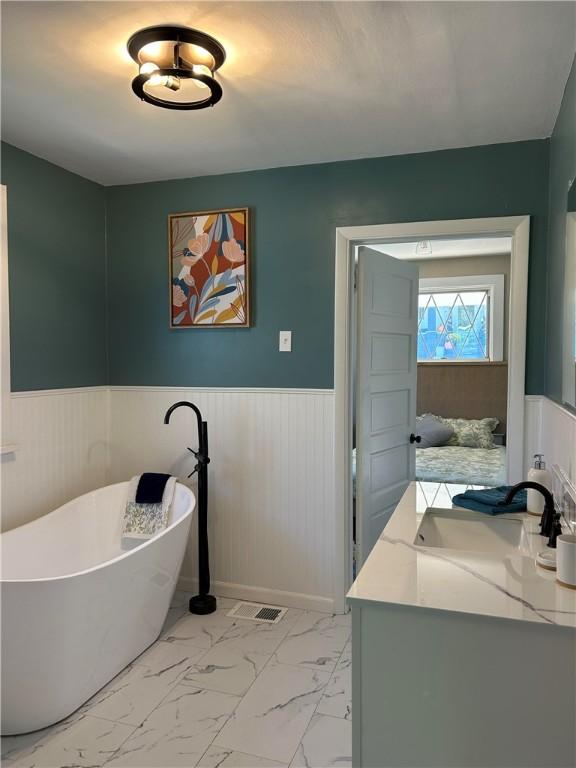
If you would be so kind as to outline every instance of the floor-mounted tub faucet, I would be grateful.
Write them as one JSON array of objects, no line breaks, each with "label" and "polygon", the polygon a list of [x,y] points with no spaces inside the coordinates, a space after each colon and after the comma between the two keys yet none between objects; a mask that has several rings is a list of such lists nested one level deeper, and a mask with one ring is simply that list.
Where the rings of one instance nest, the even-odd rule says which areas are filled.
[{"label": "floor-mounted tub faucet", "polygon": [[187,401],[179,401],[171,406],[165,414],[164,423],[169,424],[172,413],[180,407],[187,407],[193,410],[196,414],[198,430],[198,451],[188,448],[195,456],[197,463],[189,477],[198,472],[198,558],[199,580],[199,594],[190,598],[189,607],[190,612],[203,615],[213,613],[216,609],[216,598],[210,594],[210,579],[207,522],[208,496],[208,481],[207,466],[210,461],[208,453],[208,439],[207,422],[202,420],[201,412],[196,405]]}]

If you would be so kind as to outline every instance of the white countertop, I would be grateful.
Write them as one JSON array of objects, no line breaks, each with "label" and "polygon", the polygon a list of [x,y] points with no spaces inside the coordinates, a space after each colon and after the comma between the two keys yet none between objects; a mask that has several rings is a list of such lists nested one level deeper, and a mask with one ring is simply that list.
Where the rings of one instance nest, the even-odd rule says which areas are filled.
[{"label": "white countertop", "polygon": [[[543,569],[535,563],[534,558],[517,554],[507,556],[441,548],[425,548],[413,543],[426,507],[452,507],[450,496],[462,491],[464,487],[435,483],[415,482],[410,484],[384,531],[362,568],[348,594],[348,602],[376,602],[482,615],[523,621],[576,627],[576,591],[556,584],[555,573]],[[522,519],[528,536],[534,541],[534,553],[546,549],[546,540],[539,535],[539,518],[524,514],[506,516]]]}]

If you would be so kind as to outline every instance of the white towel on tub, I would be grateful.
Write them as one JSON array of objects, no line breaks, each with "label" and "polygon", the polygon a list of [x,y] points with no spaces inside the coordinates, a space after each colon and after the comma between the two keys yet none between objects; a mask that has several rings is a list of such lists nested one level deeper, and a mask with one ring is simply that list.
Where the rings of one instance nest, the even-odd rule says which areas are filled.
[{"label": "white towel on tub", "polygon": [[154,536],[166,528],[169,523],[171,508],[174,496],[177,478],[171,476],[166,482],[161,503],[155,504],[140,503],[135,501],[140,476],[135,476],[129,483],[123,523],[122,542],[122,550],[131,549]]}]

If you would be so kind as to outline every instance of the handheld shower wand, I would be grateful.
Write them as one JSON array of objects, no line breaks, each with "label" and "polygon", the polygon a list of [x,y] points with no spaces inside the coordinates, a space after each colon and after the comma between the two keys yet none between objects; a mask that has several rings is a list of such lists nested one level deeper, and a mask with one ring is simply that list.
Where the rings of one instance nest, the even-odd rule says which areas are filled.
[{"label": "handheld shower wand", "polygon": [[189,609],[191,613],[203,615],[213,613],[216,609],[216,598],[209,594],[210,588],[209,552],[207,522],[208,500],[208,480],[207,467],[210,461],[208,454],[208,439],[207,422],[202,420],[201,412],[196,405],[187,401],[179,401],[171,406],[165,414],[164,423],[169,424],[172,413],[178,408],[184,406],[191,408],[196,413],[198,430],[198,451],[188,448],[198,462],[189,477],[198,472],[198,560],[199,582],[199,594],[191,598],[189,602]]}]

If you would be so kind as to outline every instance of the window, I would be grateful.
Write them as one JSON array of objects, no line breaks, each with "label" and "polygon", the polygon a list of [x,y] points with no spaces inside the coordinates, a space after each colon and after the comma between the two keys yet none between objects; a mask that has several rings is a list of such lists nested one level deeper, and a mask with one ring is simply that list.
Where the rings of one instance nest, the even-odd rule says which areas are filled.
[{"label": "window", "polygon": [[418,304],[418,362],[455,361],[497,361],[503,359],[503,330],[504,275],[421,279]]}]

